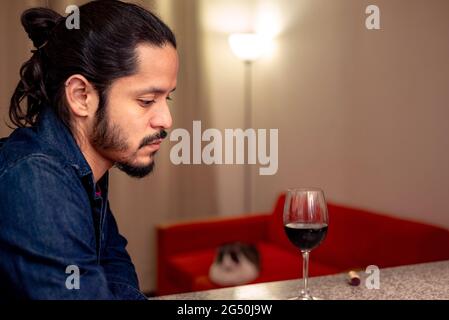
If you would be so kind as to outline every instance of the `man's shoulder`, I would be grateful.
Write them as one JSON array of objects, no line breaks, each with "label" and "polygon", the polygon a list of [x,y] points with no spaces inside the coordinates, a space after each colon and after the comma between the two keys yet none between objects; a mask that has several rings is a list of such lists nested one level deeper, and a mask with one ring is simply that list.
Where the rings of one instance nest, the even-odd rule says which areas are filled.
[{"label": "man's shoulder", "polygon": [[44,159],[56,165],[65,166],[66,164],[65,160],[58,150],[53,149],[41,139],[33,128],[18,128],[9,137],[1,139],[0,144],[0,176],[8,170],[11,170],[18,165],[25,161],[31,164],[38,163],[39,159]]},{"label": "man's shoulder", "polygon": [[81,179],[78,176],[75,170],[65,159],[39,139],[30,129],[17,129],[0,148],[0,216],[9,215],[13,217],[25,211],[33,213],[32,217],[46,216],[50,208],[58,208],[58,212],[62,212],[63,208],[77,208],[85,211],[89,205],[89,200]]}]

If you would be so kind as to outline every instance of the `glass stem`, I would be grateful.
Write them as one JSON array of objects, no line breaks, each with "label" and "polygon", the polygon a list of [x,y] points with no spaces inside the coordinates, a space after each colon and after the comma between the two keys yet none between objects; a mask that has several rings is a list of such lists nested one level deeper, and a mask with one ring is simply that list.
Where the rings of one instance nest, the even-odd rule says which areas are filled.
[{"label": "glass stem", "polygon": [[303,285],[304,289],[303,290],[303,295],[306,299],[307,298],[309,297],[308,284],[308,278],[309,260],[309,251],[302,251],[303,261]]}]

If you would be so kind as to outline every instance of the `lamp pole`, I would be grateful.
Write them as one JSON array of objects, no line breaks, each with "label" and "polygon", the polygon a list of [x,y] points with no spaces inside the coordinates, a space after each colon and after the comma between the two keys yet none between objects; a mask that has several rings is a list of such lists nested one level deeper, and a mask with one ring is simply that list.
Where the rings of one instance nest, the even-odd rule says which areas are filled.
[{"label": "lamp pole", "polygon": [[[253,124],[252,121],[253,114],[252,107],[252,69],[253,61],[257,60],[264,52],[268,47],[269,43],[269,39],[255,33],[239,33],[235,34],[231,34],[229,38],[229,43],[232,50],[237,57],[244,62],[244,126],[245,130],[252,129]],[[249,134],[247,140],[248,152],[246,157],[248,164],[244,171],[244,193],[244,210],[250,213],[253,209],[253,194],[252,171],[251,164],[249,160],[249,155],[257,150],[252,150],[252,144],[249,143],[251,139]]]},{"label": "lamp pole", "polygon": [[[244,63],[244,124],[245,130],[252,128],[252,61],[246,60]],[[244,186],[245,190],[244,193],[245,197],[244,200],[244,204],[245,212],[252,212],[253,197],[252,182],[252,169],[249,163],[249,155],[252,150],[250,150],[250,139],[248,135],[247,146],[249,147],[247,148],[248,152],[246,156],[247,164],[246,170],[244,172]]]}]

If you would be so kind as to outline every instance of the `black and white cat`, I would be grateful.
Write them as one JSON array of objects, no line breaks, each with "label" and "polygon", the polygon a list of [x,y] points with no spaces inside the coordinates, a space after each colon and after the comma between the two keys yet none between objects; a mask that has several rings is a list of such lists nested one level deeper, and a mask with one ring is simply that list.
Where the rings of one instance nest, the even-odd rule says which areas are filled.
[{"label": "black and white cat", "polygon": [[260,270],[260,256],[256,246],[250,244],[246,244],[238,242],[228,243],[221,246],[217,249],[217,254],[215,259],[209,270],[209,278],[214,283],[221,286],[233,286],[246,284],[254,280],[259,276]]}]

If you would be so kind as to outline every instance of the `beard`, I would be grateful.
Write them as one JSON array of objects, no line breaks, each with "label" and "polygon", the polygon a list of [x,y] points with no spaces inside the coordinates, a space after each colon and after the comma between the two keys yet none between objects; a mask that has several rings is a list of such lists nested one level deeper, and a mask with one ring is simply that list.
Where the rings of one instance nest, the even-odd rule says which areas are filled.
[{"label": "beard", "polygon": [[[125,162],[116,162],[114,166],[131,177],[136,178],[143,178],[149,175],[154,170],[155,164],[154,159],[151,163],[145,166],[139,166],[131,165]],[[153,157],[155,153],[153,153],[152,156]]]},{"label": "beard", "polygon": [[[125,152],[129,150],[129,145],[126,136],[118,125],[112,124],[108,119],[105,106],[100,103],[97,113],[93,133],[92,131],[91,139],[92,145],[98,149],[110,152]],[[131,162],[136,157],[137,151],[145,146],[150,144],[156,140],[163,139],[168,135],[163,129],[162,131],[153,135],[145,137],[140,144],[138,149],[132,156],[127,159],[116,161],[114,166],[131,177],[138,178],[142,178],[148,176],[153,171],[155,166],[154,157],[157,151],[151,153],[149,157],[152,159],[150,163],[146,165],[136,165]]]}]

